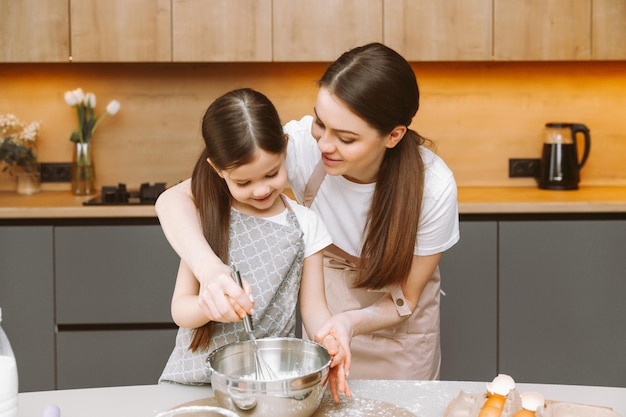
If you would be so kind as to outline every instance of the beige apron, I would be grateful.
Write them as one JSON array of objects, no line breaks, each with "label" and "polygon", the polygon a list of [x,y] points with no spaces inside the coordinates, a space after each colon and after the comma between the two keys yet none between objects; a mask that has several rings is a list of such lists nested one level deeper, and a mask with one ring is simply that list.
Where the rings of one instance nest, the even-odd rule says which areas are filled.
[{"label": "beige apron", "polygon": [[[354,288],[353,284],[357,276],[356,264],[358,259],[332,244],[324,251],[324,275],[327,301],[332,314],[367,307],[388,294],[393,298],[399,315],[411,315],[408,319],[398,325],[368,334],[355,336],[351,343],[352,364],[350,370],[350,379],[430,380],[439,378],[440,358],[439,324],[440,282],[439,268],[437,268],[422,292],[416,310],[412,313],[406,304],[402,291],[398,285],[379,291]],[[306,186],[304,194],[304,205],[310,207],[326,174],[321,160],[314,170]]]}]

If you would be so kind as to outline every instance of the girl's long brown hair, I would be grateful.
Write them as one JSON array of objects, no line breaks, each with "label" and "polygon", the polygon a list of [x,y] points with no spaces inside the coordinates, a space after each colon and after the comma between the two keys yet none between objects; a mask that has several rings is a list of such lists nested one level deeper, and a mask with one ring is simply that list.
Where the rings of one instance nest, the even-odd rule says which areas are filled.
[{"label": "girl's long brown hair", "polygon": [[[233,199],[226,183],[208,163],[209,158],[216,169],[227,170],[251,162],[259,149],[276,155],[285,152],[287,143],[284,137],[281,121],[273,104],[264,94],[248,88],[231,91],[218,98],[209,107],[202,118],[202,135],[206,146],[195,165],[192,175],[191,187],[193,196],[199,215],[204,235],[212,249],[223,262],[228,264],[230,211]],[[192,351],[209,346],[212,331],[213,321],[195,330],[190,347]]]},{"label": "girl's long brown hair", "polygon": [[416,243],[423,191],[424,167],[419,148],[427,141],[416,132],[408,128],[419,107],[419,91],[414,72],[408,62],[393,50],[379,43],[373,43],[347,51],[328,68],[318,83],[345,103],[348,107],[382,135],[388,135],[396,126],[407,126],[407,131],[402,140],[393,148],[387,149],[378,173],[372,204],[368,214],[364,241],[361,253],[360,275],[356,283],[356,287],[378,289],[390,284],[404,284],[408,278],[412,263]]}]

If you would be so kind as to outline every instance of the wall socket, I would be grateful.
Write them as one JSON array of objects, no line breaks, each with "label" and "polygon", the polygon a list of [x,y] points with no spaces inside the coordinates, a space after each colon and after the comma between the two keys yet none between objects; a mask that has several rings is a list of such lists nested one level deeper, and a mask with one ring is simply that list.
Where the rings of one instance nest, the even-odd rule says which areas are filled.
[{"label": "wall socket", "polygon": [[67,183],[71,182],[71,177],[72,163],[39,163],[40,175],[40,183]]},{"label": "wall socket", "polygon": [[538,178],[540,174],[540,159],[536,158],[528,158],[524,159],[509,159],[509,178],[520,177],[531,177]]}]

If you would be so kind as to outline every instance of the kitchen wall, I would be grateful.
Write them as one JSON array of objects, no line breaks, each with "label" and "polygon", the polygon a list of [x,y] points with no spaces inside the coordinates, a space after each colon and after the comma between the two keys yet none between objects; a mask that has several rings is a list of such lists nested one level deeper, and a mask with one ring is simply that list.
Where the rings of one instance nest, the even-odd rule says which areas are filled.
[{"label": "kitchen wall", "polygon": [[[64,103],[64,91],[80,87],[97,95],[97,109],[102,110],[110,99],[121,101],[121,111],[103,123],[94,138],[97,179],[98,185],[112,185],[122,181],[134,187],[143,182],[164,181],[171,185],[189,176],[201,148],[200,119],[208,104],[220,94],[234,88],[248,86],[264,92],[276,105],[284,121],[310,114],[317,90],[315,82],[328,64],[322,63],[219,64],[0,64],[0,114],[13,113],[24,121],[41,120],[43,124],[38,142],[40,162],[70,162],[73,146],[68,137],[76,125],[75,112]],[[433,141],[437,151],[455,172],[459,186],[535,186],[534,179],[508,179],[508,158],[540,157],[544,123],[552,121],[583,122],[591,129],[592,147],[590,157],[582,172],[582,185],[626,185],[626,62],[478,63],[413,63],[421,93],[421,107],[411,126]],[[14,189],[12,178],[6,173],[0,173],[0,190]],[[45,184],[44,189],[70,189],[68,184]]]}]

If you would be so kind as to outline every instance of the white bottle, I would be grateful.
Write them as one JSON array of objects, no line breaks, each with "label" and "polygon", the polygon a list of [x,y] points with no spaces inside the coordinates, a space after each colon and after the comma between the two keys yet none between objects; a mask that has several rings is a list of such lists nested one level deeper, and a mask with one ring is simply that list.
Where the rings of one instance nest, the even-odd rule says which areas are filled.
[{"label": "white bottle", "polygon": [[18,377],[16,361],[8,339],[1,326],[2,316],[2,312],[0,308],[0,417],[17,417],[18,389]]}]

